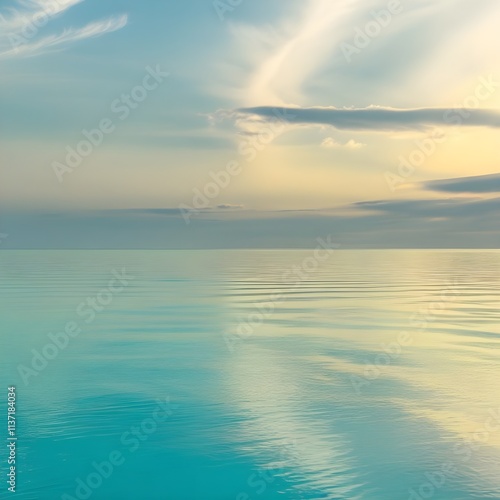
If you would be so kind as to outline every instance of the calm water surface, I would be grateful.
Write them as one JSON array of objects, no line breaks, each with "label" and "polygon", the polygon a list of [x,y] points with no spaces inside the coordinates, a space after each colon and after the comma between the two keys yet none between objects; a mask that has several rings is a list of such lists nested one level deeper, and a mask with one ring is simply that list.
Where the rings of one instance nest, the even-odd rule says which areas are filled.
[{"label": "calm water surface", "polygon": [[[449,500],[500,499],[500,251],[336,251],[316,267],[312,251],[52,251],[0,252],[1,353],[4,415],[7,385],[17,386],[18,435],[17,494],[6,494],[6,448],[2,454],[2,498],[49,500],[75,498],[114,500],[196,499],[205,500],[298,499],[397,500],[444,499]],[[46,347],[72,321],[82,331],[63,348]],[[122,291],[117,281],[108,289],[114,270],[127,274]],[[110,456],[121,457],[118,465],[95,472]]]}]

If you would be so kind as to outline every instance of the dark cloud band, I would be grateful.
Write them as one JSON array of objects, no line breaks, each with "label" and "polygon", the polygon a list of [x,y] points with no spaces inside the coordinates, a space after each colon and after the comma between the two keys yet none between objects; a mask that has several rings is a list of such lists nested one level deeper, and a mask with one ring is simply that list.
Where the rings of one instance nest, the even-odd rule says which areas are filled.
[{"label": "dark cloud band", "polygon": [[436,108],[400,109],[373,106],[362,108],[346,108],[324,107],[297,108],[291,107],[279,108],[267,106],[260,107],[240,108],[235,112],[239,115],[260,117],[266,120],[276,120],[278,116],[282,117],[291,124],[304,124],[329,125],[339,129],[353,130],[392,131],[423,130],[430,127],[443,126],[467,126],[500,127],[500,111],[492,109],[461,109]]},{"label": "dark cloud band", "polygon": [[423,188],[431,191],[455,193],[500,193],[500,173],[495,174],[447,179],[431,181],[428,181],[422,184]]}]

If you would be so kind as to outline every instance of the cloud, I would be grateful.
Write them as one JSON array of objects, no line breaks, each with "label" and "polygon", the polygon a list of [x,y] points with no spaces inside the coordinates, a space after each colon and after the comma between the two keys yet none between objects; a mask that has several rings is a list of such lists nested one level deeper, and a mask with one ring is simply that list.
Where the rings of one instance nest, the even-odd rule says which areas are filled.
[{"label": "cloud", "polygon": [[[500,197],[490,198],[472,198],[456,197],[454,198],[419,199],[389,199],[362,201],[334,207],[315,209],[260,210],[251,210],[239,211],[245,207],[240,204],[220,204],[214,207],[208,207],[193,211],[200,215],[200,220],[208,218],[212,221],[212,216],[219,214],[224,218],[219,220],[270,219],[294,219],[298,217],[305,219],[324,218],[351,221],[382,216],[383,220],[387,221],[393,218],[424,221],[430,219],[465,219],[483,216],[489,214],[495,215],[500,213]],[[94,214],[96,218],[104,217],[139,216],[169,216],[182,219],[182,211],[178,208],[166,208],[114,209],[90,211],[84,212],[88,215]]]},{"label": "cloud", "polygon": [[327,137],[322,141],[321,146],[327,148],[345,148],[354,150],[363,148],[367,144],[360,143],[352,139],[351,139],[344,144],[340,143],[331,137]]},{"label": "cloud", "polygon": [[98,211],[99,215],[119,215],[123,214],[132,215],[151,215],[174,216],[180,216],[181,212],[179,208],[146,208],[142,209],[140,208],[138,209],[124,209],[104,210]]},{"label": "cloud", "polygon": [[[176,207],[166,207],[164,208],[138,208],[116,209],[90,210],[85,213],[88,215],[93,215],[97,218],[104,217],[120,217],[125,215],[131,217],[157,216],[176,217],[182,219],[183,209]],[[215,207],[211,206],[199,208],[193,208],[192,211],[196,213],[204,213],[208,215],[221,211],[242,209],[244,206],[240,204],[220,204]]]},{"label": "cloud", "polygon": [[421,185],[424,189],[440,192],[461,193],[500,193],[500,173],[494,174],[447,179],[423,182]]},{"label": "cloud", "polygon": [[244,206],[239,204],[220,204],[216,206],[216,208],[221,209],[240,209],[244,208]]},{"label": "cloud", "polygon": [[349,206],[354,209],[360,209],[374,213],[381,213],[395,215],[400,217],[423,218],[437,218],[456,219],[474,217],[490,214],[496,214],[500,213],[500,198],[486,199],[452,198],[450,199],[418,200],[413,199],[407,200],[384,200],[361,202],[355,203]]},{"label": "cloud", "polygon": [[0,42],[0,58],[5,58],[17,56],[31,56],[40,54],[50,49],[59,48],[74,42],[90,38],[94,38],[123,28],[128,23],[128,16],[125,14],[92,22],[80,28],[67,28],[58,34],[54,34],[39,38],[39,28],[45,26],[51,18],[62,13],[71,7],[81,2],[83,0],[37,0],[19,4],[25,7],[21,10],[12,8],[7,15],[1,17],[4,35]]},{"label": "cloud", "polygon": [[[458,110],[443,108],[428,108],[400,109],[373,105],[365,108],[308,107],[310,108],[291,107],[279,108],[281,112],[287,114],[289,123],[301,125],[329,125],[341,130],[378,131],[394,131],[424,130],[438,126],[454,126],[462,124],[466,126],[479,126],[496,128],[500,127],[500,110],[494,109]],[[234,111],[233,116],[240,120],[246,117],[251,119],[260,118],[266,121],[276,119],[276,107],[266,106],[259,107],[241,108]]]},{"label": "cloud", "polygon": [[500,197],[493,200],[468,200],[459,198],[450,200],[384,200],[363,202],[344,206],[344,212],[328,213],[324,211],[257,212],[219,211],[217,217],[210,211],[192,218],[189,231],[178,209],[144,209],[45,213],[7,210],[2,213],[3,228],[10,236],[1,243],[7,248],[110,248],[115,249],[144,248],[313,248],[319,235],[331,235],[346,248],[498,248],[500,225]]},{"label": "cloud", "polygon": [[[249,65],[253,68],[245,76],[244,91],[241,98],[248,105],[263,103],[282,105],[286,102],[296,102],[301,99],[303,84],[328,60],[331,53],[341,41],[340,31],[356,13],[356,6],[360,0],[338,0],[333,3],[329,0],[310,0],[297,4],[302,7],[291,18],[275,23],[271,33],[267,27],[262,29],[238,24],[233,26],[233,35],[236,39],[234,45],[242,45],[241,52],[244,58],[252,58]],[[259,53],[257,57],[252,57],[256,52],[256,48]]]},{"label": "cloud", "polygon": [[17,7],[11,7],[0,13],[0,22],[3,32],[8,34],[18,32],[25,36],[29,36],[30,31],[46,24],[49,20],[83,1],[84,0],[29,0],[27,1],[17,1]]}]

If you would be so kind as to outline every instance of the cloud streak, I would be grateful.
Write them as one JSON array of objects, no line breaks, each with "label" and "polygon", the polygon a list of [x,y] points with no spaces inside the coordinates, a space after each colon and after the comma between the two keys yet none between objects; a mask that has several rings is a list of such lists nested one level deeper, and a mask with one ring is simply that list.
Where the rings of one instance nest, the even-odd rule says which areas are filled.
[{"label": "cloud streak", "polygon": [[425,189],[438,192],[461,193],[500,193],[500,173],[495,174],[438,180],[424,182],[421,186]]},{"label": "cloud streak", "polygon": [[[403,131],[425,130],[437,126],[455,126],[460,123],[464,126],[500,128],[500,110],[494,109],[482,109],[470,110],[466,109],[428,108],[401,109],[377,106],[370,106],[365,108],[307,107],[309,108],[291,107],[279,108],[293,117],[289,120],[291,124],[302,125],[314,125],[323,126],[328,125],[340,130],[369,131],[388,131],[392,132]],[[234,115],[238,118],[258,118],[267,121],[275,119],[276,108],[269,106],[262,106],[258,107],[242,108],[235,111]]]},{"label": "cloud streak", "polygon": [[93,38],[116,31],[126,26],[129,17],[125,14],[96,21],[79,28],[68,27],[58,34],[54,34],[43,37],[38,37],[38,28],[44,26],[53,17],[62,13],[71,7],[84,0],[37,0],[23,5],[30,7],[22,11],[12,8],[7,16],[2,14],[4,36],[0,43],[0,58],[6,58],[20,56],[32,56],[41,54],[49,50],[60,48],[69,44],[89,38]]},{"label": "cloud streak", "polygon": [[11,33],[22,32],[27,25],[32,23],[36,27],[40,26],[48,22],[49,18],[57,16],[70,8],[78,4],[83,2],[83,0],[30,0],[22,2],[18,2],[16,7],[11,7],[0,13],[0,24],[4,33]]},{"label": "cloud streak", "polygon": [[351,207],[355,209],[361,209],[373,213],[381,213],[394,216],[408,218],[439,218],[454,219],[473,218],[489,214],[498,214],[500,211],[500,198],[486,199],[473,199],[453,198],[451,199],[419,200],[412,199],[406,200],[387,200],[360,202],[352,204]]}]

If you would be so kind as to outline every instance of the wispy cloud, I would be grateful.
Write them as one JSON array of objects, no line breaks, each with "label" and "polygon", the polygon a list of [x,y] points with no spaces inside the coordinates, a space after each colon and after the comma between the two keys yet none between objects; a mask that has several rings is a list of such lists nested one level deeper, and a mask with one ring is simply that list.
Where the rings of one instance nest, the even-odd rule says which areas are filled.
[{"label": "wispy cloud", "polygon": [[53,49],[59,48],[84,39],[93,38],[116,31],[126,26],[129,18],[126,14],[96,21],[79,28],[72,27],[64,29],[61,33],[48,35],[43,37],[39,37],[39,27],[47,24],[51,18],[61,14],[73,6],[82,2],[83,0],[32,0],[18,2],[18,7],[10,7],[0,18],[4,34],[0,42],[0,58],[37,55]]},{"label": "wispy cloud", "polygon": [[6,35],[20,32],[30,24],[32,24],[36,27],[46,24],[50,18],[57,16],[75,5],[83,2],[83,0],[19,0],[16,4],[6,8],[0,12],[0,23],[2,26],[2,30]]},{"label": "wispy cloud", "polygon": [[[244,106],[269,105],[277,106],[290,105],[303,105],[311,103],[311,83],[316,89],[322,84],[318,79],[327,69],[337,76],[330,86],[337,95],[336,103],[345,102],[345,96],[350,94],[342,87],[356,72],[351,70],[346,72],[346,62],[342,49],[343,43],[353,43],[358,31],[363,31],[368,23],[373,23],[373,15],[387,8],[388,0],[335,0],[308,0],[299,2],[288,2],[281,18],[262,26],[234,23],[230,24],[231,28],[233,55],[238,57],[240,70],[236,74],[233,67],[229,75],[229,91]],[[370,46],[371,53],[378,56],[382,50],[387,52],[387,41],[394,41],[394,50],[400,53],[400,28],[415,29],[444,12],[456,10],[453,0],[444,0],[438,3],[425,0],[405,0],[403,13],[398,15],[398,21],[384,28],[379,41]],[[414,50],[413,43],[408,48],[423,58],[428,58],[427,47],[423,43]],[[411,72],[415,63],[411,59],[402,63],[402,72]],[[419,28],[417,36],[424,40],[429,34]],[[369,92],[377,92],[378,82],[372,81]],[[382,78],[377,78],[383,85],[381,91],[391,85]],[[391,63],[390,71],[396,71],[395,64]],[[401,59],[396,53],[394,59]],[[235,86],[234,78],[239,80]]]},{"label": "wispy cloud", "polygon": [[275,26],[271,33],[267,27],[262,29],[236,24],[232,24],[232,34],[244,57],[251,57],[258,52],[260,57],[252,59],[249,64],[252,68],[246,75],[244,89],[240,102],[252,105],[263,103],[277,105],[296,103],[302,101],[302,86],[307,79],[324,64],[331,52],[341,40],[340,31],[354,12],[359,0],[338,0],[334,3],[329,0],[309,0],[303,4],[303,11],[297,12],[295,18],[283,20],[283,23]]}]

